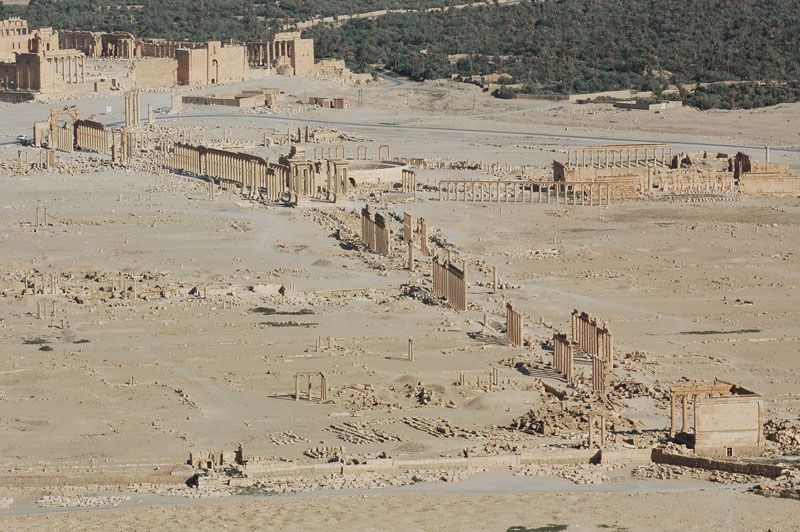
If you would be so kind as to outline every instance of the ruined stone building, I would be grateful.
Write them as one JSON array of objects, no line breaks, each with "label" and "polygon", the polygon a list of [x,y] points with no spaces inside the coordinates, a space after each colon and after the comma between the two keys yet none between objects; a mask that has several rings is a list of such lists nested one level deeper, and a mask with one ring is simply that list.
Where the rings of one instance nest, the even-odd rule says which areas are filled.
[{"label": "ruined stone building", "polygon": [[347,67],[345,61],[341,59],[323,58],[315,63],[313,75],[317,78],[339,80],[349,84],[358,85],[370,84],[374,81],[372,74],[366,73],[354,73]]},{"label": "ruined stone building", "polygon": [[75,90],[86,81],[85,72],[85,56],[81,51],[69,49],[59,49],[59,33],[50,28],[41,28],[29,32],[27,21],[17,18],[0,21],[0,91],[24,91],[50,93]]},{"label": "ruined stone building", "polygon": [[701,152],[673,154],[672,148],[664,144],[631,144],[581,147],[567,151],[567,162],[553,161],[553,180],[558,183],[607,183],[613,188],[612,196],[622,199],[660,192],[675,193],[709,193],[732,192],[757,195],[789,195],[800,194],[800,176],[792,176],[787,166],[770,164],[768,150],[765,163],[755,163],[750,155],[739,153],[733,156],[723,153],[705,151]]},{"label": "ruined stone building", "polygon": [[272,41],[254,42],[247,43],[247,51],[249,64],[254,67],[263,67],[274,69],[279,75],[294,75],[299,76],[312,74],[315,66],[314,49],[314,39],[303,39],[300,32],[276,33]]},{"label": "ruined stone building", "polygon": [[243,108],[252,108],[265,106],[271,107],[277,99],[280,93],[279,89],[268,88],[266,89],[254,89],[241,91],[233,94],[197,95],[188,95],[182,97],[182,103],[192,105],[215,105],[236,107]]},{"label": "ruined stone building", "polygon": [[800,176],[792,175],[788,166],[770,163],[769,158],[769,150],[768,147],[765,151],[765,163],[756,163],[751,156],[740,152],[731,159],[730,169],[733,173],[733,178],[742,193],[756,195],[800,195]]},{"label": "ruined stone building", "polygon": [[[716,456],[729,457],[760,454],[764,445],[763,426],[763,395],[725,381],[716,379],[712,384],[690,382],[677,384],[670,389],[670,434],[674,436],[679,432],[684,435],[693,436],[694,453],[701,456]],[[676,408],[679,402],[681,410],[681,424],[679,430],[676,421]],[[692,404],[693,431],[689,429],[690,403]]]},{"label": "ruined stone building", "polygon": [[201,48],[189,49],[180,48],[175,51],[177,63],[177,82],[181,85],[202,85],[244,81],[249,79],[249,68],[247,62],[247,51],[244,46],[234,45],[223,45],[218,41],[211,41]]},{"label": "ruined stone building", "polygon": [[46,93],[54,93],[75,90],[79,90],[81,85],[85,83],[85,57],[81,52],[74,50],[53,50],[34,53],[17,53],[14,63],[0,63],[0,90],[30,91]]},{"label": "ruined stone building", "polygon": [[176,50],[184,48],[192,49],[202,47],[202,43],[183,41],[173,41],[161,39],[140,39],[128,32],[113,32],[61,31],[59,37],[60,47],[81,50],[87,57],[96,58],[111,58],[129,60],[151,57],[156,58],[170,58],[174,59]]},{"label": "ruined stone building", "polygon": [[131,59],[138,56],[136,39],[132,34],[125,32],[115,32],[111,33],[78,31],[61,31],[59,38],[60,47],[81,50],[87,57],[96,58],[110,58]]},{"label": "ruined stone building", "polygon": [[59,50],[58,33],[51,28],[41,28],[29,32],[28,22],[18,17],[0,21],[0,62],[14,62],[16,53],[33,53],[41,51]]}]

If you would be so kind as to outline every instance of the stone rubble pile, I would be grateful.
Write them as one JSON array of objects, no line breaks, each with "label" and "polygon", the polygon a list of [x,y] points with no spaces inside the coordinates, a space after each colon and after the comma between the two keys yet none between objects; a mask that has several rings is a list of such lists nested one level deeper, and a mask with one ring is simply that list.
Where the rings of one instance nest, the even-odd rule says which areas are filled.
[{"label": "stone rubble pile", "polygon": [[764,422],[764,435],[767,440],[777,443],[782,453],[787,454],[800,454],[800,420],[788,420],[778,421],[771,419]]},{"label": "stone rubble pile", "polygon": [[117,506],[121,503],[130,500],[130,496],[74,496],[76,497],[47,495],[40,498],[37,503],[40,507],[57,508],[92,508],[113,506]]},{"label": "stone rubble pile", "polygon": [[266,495],[276,494],[297,493],[320,490],[365,489],[409,485],[422,482],[459,482],[477,471],[470,470],[423,470],[396,474],[381,474],[377,473],[353,475],[335,475],[320,477],[294,477],[263,479],[258,481],[244,491],[245,493],[254,492],[261,492]]},{"label": "stone rubble pile", "polygon": [[520,468],[515,470],[514,474],[520,476],[530,476],[534,477],[551,476],[556,476],[580,485],[593,484],[598,484],[608,480],[606,473],[616,467],[584,464],[575,466],[549,466],[533,465]]},{"label": "stone rubble pile", "polygon": [[740,474],[721,471],[712,471],[707,478],[708,481],[724,484],[756,484],[763,478],[744,474]]},{"label": "stone rubble pile", "polygon": [[647,479],[670,480],[679,479],[690,472],[688,469],[683,467],[665,464],[652,463],[645,466],[641,466],[635,467],[632,471],[632,477],[640,479]]},{"label": "stone rubble pile", "polygon": [[766,496],[775,496],[783,498],[788,498],[800,500],[800,470],[796,469],[785,470],[782,475],[773,480],[762,481],[751,489],[752,492],[758,494]]},{"label": "stone rubble pile", "polygon": [[136,491],[144,491],[170,497],[201,498],[227,497],[235,495],[269,495],[303,493],[322,490],[367,489],[409,485],[422,482],[459,482],[480,470],[429,470],[411,471],[393,474],[370,473],[365,474],[312,476],[304,477],[277,477],[257,480],[245,478],[232,479],[222,475],[213,474],[200,478],[197,487],[183,486],[166,487],[153,485],[136,487]]},{"label": "stone rubble pile", "polygon": [[633,380],[630,376],[624,379],[614,382],[613,387],[613,392],[619,397],[623,399],[629,399],[641,397],[651,397],[655,399],[665,400],[669,399],[668,391],[650,387],[642,383]]}]

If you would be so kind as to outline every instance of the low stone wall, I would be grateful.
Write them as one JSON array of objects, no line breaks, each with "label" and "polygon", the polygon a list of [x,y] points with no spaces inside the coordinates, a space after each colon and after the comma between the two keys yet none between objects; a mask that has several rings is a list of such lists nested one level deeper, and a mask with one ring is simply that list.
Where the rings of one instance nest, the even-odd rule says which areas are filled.
[{"label": "low stone wall", "polygon": [[[578,465],[606,463],[637,465],[650,462],[651,452],[654,462],[657,451],[664,463],[673,463],[690,467],[702,467],[694,463],[709,464],[717,461],[699,458],[670,455],[657,450],[643,449],[615,449],[611,450],[556,448],[543,448],[516,454],[445,458],[399,459],[370,459],[359,465],[344,465],[340,463],[294,463],[250,460],[242,469],[248,478],[261,478],[291,476],[353,474],[377,472],[404,472],[420,470],[501,469],[516,468],[532,465]],[[135,471],[83,473],[0,474],[0,487],[9,488],[60,486],[153,484],[184,485],[197,472],[186,465]],[[718,467],[705,467],[774,478],[780,474],[781,468],[777,466],[754,464],[722,463],[733,469],[722,469]]]},{"label": "low stone wall", "polygon": [[354,181],[357,187],[362,185],[369,184],[400,183],[402,178],[402,170],[408,168],[405,163],[398,161],[366,161],[349,159],[348,164],[347,173],[348,177]]},{"label": "low stone wall", "polygon": [[640,465],[650,464],[652,461],[651,457],[652,449],[605,449],[601,452],[600,463],[605,464],[617,464]]},{"label": "low stone wall", "polygon": [[599,462],[600,451],[593,449],[548,449],[522,453],[461,458],[442,458],[399,460],[393,459],[372,459],[357,465],[343,465],[339,463],[306,464],[268,463],[251,462],[245,466],[244,471],[248,476],[254,478],[274,476],[325,474],[347,474],[383,471],[406,471],[436,469],[484,469],[518,467],[528,465],[579,465]]},{"label": "low stone wall", "polygon": [[79,473],[69,474],[56,473],[52,474],[0,474],[0,487],[9,488],[24,488],[58,486],[112,485],[120,485],[141,484],[145,483],[154,484],[183,485],[193,476],[194,472],[187,467],[175,470],[175,469],[150,470],[138,472],[112,473],[114,472],[105,473],[83,474]]},{"label": "low stone wall", "polygon": [[800,196],[800,176],[785,176],[778,174],[755,174],[747,173],[739,180],[739,189],[743,194],[759,196]]},{"label": "low stone wall", "polygon": [[519,99],[536,100],[559,101],[569,100],[569,95],[547,94],[529,94],[514,92],[497,90],[492,93],[496,98],[503,99]]},{"label": "low stone wall", "polygon": [[651,457],[653,462],[658,463],[709,470],[722,471],[732,473],[765,477],[774,479],[780,476],[784,468],[778,465],[755,463],[727,461],[690,456],[671,454],[666,452],[661,449],[653,449]]},{"label": "low stone wall", "polygon": [[177,83],[177,63],[175,59],[169,58],[162,58],[148,57],[134,60],[131,75],[132,79],[138,88],[148,89],[151,88],[167,88],[174,87]]}]

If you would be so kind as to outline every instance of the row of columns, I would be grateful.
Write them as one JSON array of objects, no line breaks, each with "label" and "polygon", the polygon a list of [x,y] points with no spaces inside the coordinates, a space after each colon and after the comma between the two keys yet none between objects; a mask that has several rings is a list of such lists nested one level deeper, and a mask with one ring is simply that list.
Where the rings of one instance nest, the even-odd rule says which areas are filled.
[{"label": "row of columns", "polygon": [[56,161],[55,150],[51,148],[47,149],[44,149],[39,152],[38,162],[32,162],[30,158],[30,153],[26,150],[18,150],[17,163],[17,171],[20,173],[27,173],[32,167],[41,170],[54,169]]},{"label": "row of columns", "polygon": [[297,373],[295,376],[295,390],[294,397],[296,401],[300,399],[300,388],[299,384],[302,377],[306,378],[306,384],[307,400],[312,401],[312,377],[318,376],[320,380],[320,391],[319,402],[323,403],[328,401],[328,392],[327,379],[323,373],[319,372],[320,373]]},{"label": "row of columns", "polygon": [[273,66],[278,59],[285,57],[294,57],[294,43],[290,40],[276,40],[267,42],[251,42],[247,44],[248,52],[248,57],[251,65],[256,66],[265,66],[269,67]]},{"label": "row of columns", "polygon": [[600,356],[604,360],[611,360],[613,350],[611,334],[606,326],[600,327],[598,325],[597,319],[584,312],[573,310],[571,317],[571,329],[572,337],[579,347],[584,350],[587,354]]},{"label": "row of columns", "polygon": [[445,201],[527,203],[551,203],[551,202],[576,205],[600,206],[609,204],[611,200],[612,187],[610,183],[574,182],[538,182],[466,180],[444,180],[439,182],[439,201]]},{"label": "row of columns", "polygon": [[316,182],[316,174],[314,162],[302,160],[304,161],[290,161],[289,166],[291,178],[289,189],[292,196],[311,196],[317,193]]},{"label": "row of columns", "polygon": [[416,175],[414,171],[407,169],[402,169],[401,181],[402,187],[402,191],[405,193],[412,193],[416,194]]},{"label": "row of columns", "polygon": [[334,201],[339,194],[346,194],[349,186],[348,167],[349,163],[344,160],[327,159],[326,162],[326,188],[328,195],[328,199]]},{"label": "row of columns", "polygon": [[80,121],[75,123],[75,145],[80,149],[104,154],[110,151],[109,133],[102,124],[97,124]]},{"label": "row of columns", "polygon": [[295,172],[295,176],[290,176],[290,170],[286,166],[270,163],[266,160],[231,152],[178,143],[174,145],[172,161],[166,164],[181,171],[208,178],[212,182],[218,179],[221,187],[226,181],[241,186],[242,193],[252,198],[264,198],[268,201],[279,201],[287,189],[295,198],[298,194],[312,194],[316,186],[314,178],[313,166],[304,166]]},{"label": "row of columns", "polygon": [[74,151],[75,135],[74,125],[69,125],[65,123],[63,126],[55,126],[50,132],[50,145],[55,149],[61,151],[70,152]]},{"label": "row of columns", "polygon": [[564,376],[565,380],[569,383],[573,382],[574,376],[574,354],[572,344],[566,334],[559,334],[555,333],[553,337],[554,356],[553,361],[553,367],[556,372]]},{"label": "row of columns", "polygon": [[441,298],[445,299],[450,306],[456,310],[466,310],[467,306],[466,295],[466,269],[464,264],[461,269],[447,260],[442,263],[439,262],[439,258],[436,256],[432,262],[432,269],[433,291],[435,297]]},{"label": "row of columns", "polygon": [[47,57],[47,62],[54,70],[57,75],[66,82],[70,84],[77,84],[85,82],[85,57],[82,53],[81,55],[60,57]]},{"label": "row of columns", "polygon": [[136,128],[141,127],[141,99],[139,89],[133,89],[124,93],[125,117],[125,128]]},{"label": "row of columns", "polygon": [[345,147],[341,145],[334,146],[321,146],[323,147],[315,146],[313,148],[313,159],[337,159],[344,160],[346,157]]},{"label": "row of columns", "polygon": [[688,398],[687,394],[677,394],[671,391],[670,396],[670,437],[674,437],[676,434],[676,415],[675,411],[676,407],[676,397],[680,400],[682,409],[681,426],[681,432],[686,433],[688,430]]},{"label": "row of columns", "polygon": [[506,337],[509,343],[513,346],[523,346],[524,337],[522,313],[513,309],[512,303],[506,303]]},{"label": "row of columns", "polygon": [[33,288],[33,294],[47,294],[54,295],[58,293],[59,289],[59,278],[53,274],[37,273],[32,273],[34,274],[26,275],[23,279],[24,289]]},{"label": "row of columns", "polygon": [[374,214],[374,220],[367,205],[361,210],[362,239],[367,249],[380,255],[389,256],[391,249],[390,238],[391,234],[384,217],[377,213]]},{"label": "row of columns", "polygon": [[672,162],[672,147],[661,144],[651,145],[601,146],[570,149],[567,153],[567,165],[577,167],[594,167],[598,168],[621,167],[625,168],[645,166],[670,166]]}]

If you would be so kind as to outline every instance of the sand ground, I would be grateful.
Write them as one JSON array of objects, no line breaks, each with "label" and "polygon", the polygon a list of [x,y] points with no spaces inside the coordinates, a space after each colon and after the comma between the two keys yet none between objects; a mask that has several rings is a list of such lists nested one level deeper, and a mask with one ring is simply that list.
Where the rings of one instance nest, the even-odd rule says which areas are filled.
[{"label": "sand ground", "polygon": [[[765,394],[767,418],[797,418],[800,414],[800,318],[796,303],[800,298],[800,199],[745,198],[736,202],[689,204],[637,201],[594,207],[439,203],[435,193],[420,192],[417,203],[392,195],[380,212],[420,216],[468,262],[471,308],[461,314],[402,295],[402,285],[422,283],[429,267],[423,258],[415,275],[402,268],[401,253],[389,260],[341,247],[317,211],[332,213],[355,229],[359,221],[352,213],[370,199],[356,194],[336,207],[315,204],[295,209],[260,205],[226,192],[209,201],[204,186],[186,177],[104,169],[79,175],[48,173],[4,178],[0,207],[0,361],[0,445],[3,469],[43,468],[49,471],[181,463],[191,450],[230,449],[241,442],[249,454],[299,460],[308,446],[343,446],[359,457],[384,451],[395,457],[455,456],[476,442],[435,437],[400,422],[405,417],[444,418],[458,426],[495,432],[529,410],[539,396],[531,390],[534,377],[557,382],[553,374],[524,375],[502,361],[545,356],[541,348],[511,348],[499,341],[506,300],[526,313],[526,334],[540,341],[567,327],[572,308],[587,310],[610,323],[618,353],[647,352],[647,364],[617,367],[614,376],[661,387],[683,377],[730,380]],[[286,147],[256,147],[265,133],[276,138],[303,125],[333,128],[355,139],[345,146],[390,144],[393,155],[534,165],[541,175],[572,146],[625,141],[667,141],[679,150],[759,151],[772,144],[772,160],[800,170],[800,103],[754,111],[701,113],[687,108],[662,114],[569,104],[497,101],[467,85],[395,82],[365,89],[366,106],[343,111],[309,110],[296,102],[314,93],[356,95],[356,90],[330,82],[276,77],[248,82],[245,86],[278,86],[288,94],[280,111],[257,114],[213,107],[188,107],[178,115],[158,118],[159,127],[190,129],[199,141],[221,140],[226,128],[235,145],[275,158]],[[735,490],[705,491],[697,486],[683,491],[600,492],[497,493],[334,495],[72,512],[2,518],[7,528],[179,528],[193,521],[203,528],[488,528],[569,524],[570,528],[791,530],[797,502],[761,498]],[[53,319],[36,320],[36,298],[20,295],[21,276],[33,269],[63,277]],[[0,106],[4,124],[0,139],[0,160],[14,157],[13,138],[47,115],[47,103]],[[297,371],[324,371],[336,401],[325,406],[290,400]],[[341,441],[328,428],[346,418],[388,430],[400,441],[352,445]],[[109,125],[121,121],[121,96],[94,96],[51,104],[73,104]],[[669,421],[663,401],[629,401],[621,412],[648,428],[663,430]],[[503,390],[454,387],[459,374],[485,378],[492,367],[500,368]],[[107,291],[121,273],[139,279],[140,298],[133,301]],[[42,229],[31,225],[37,205],[47,207],[55,223]],[[475,172],[419,170],[421,183]],[[493,265],[509,288],[493,295],[487,286]],[[169,94],[146,93],[143,105],[168,106]],[[302,439],[277,446],[270,438],[290,429]],[[415,395],[422,386],[442,400],[422,406]],[[408,337],[415,338],[416,362],[404,360]],[[333,348],[316,352],[319,337],[333,336]],[[278,284],[295,287],[285,298],[270,295]],[[546,439],[523,435],[523,445],[546,445]],[[205,286],[212,296],[198,300],[189,290]],[[23,494],[16,505],[35,500],[34,492]],[[263,315],[258,307],[276,308],[278,315]],[[484,327],[483,313],[489,313],[493,327]]]}]

